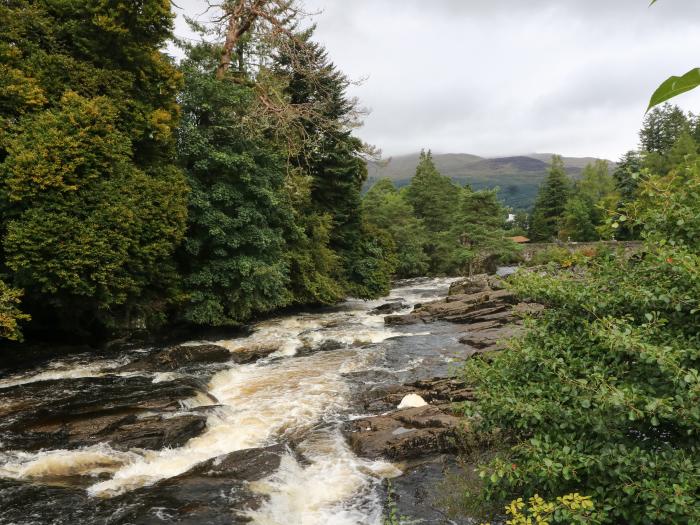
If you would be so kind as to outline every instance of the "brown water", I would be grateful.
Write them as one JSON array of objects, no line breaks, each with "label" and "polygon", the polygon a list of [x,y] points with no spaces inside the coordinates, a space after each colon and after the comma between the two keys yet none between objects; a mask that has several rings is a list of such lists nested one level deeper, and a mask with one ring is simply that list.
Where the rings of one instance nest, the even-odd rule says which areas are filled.
[{"label": "brown water", "polygon": [[[351,301],[326,311],[278,318],[257,324],[251,336],[215,342],[233,351],[255,344],[276,344],[280,350],[261,361],[246,365],[232,364],[212,370],[207,386],[209,396],[200,396],[182,402],[181,413],[210,404],[212,395],[220,404],[208,417],[206,431],[179,448],[152,451],[138,450],[118,451],[103,443],[75,450],[41,450],[37,452],[0,448],[0,487],[0,495],[7,512],[0,511],[1,523],[70,523],[80,514],[82,523],[131,523],[120,520],[117,505],[120,496],[183,473],[202,461],[231,452],[276,443],[294,443],[296,453],[286,455],[276,473],[251,485],[252,490],[267,497],[261,508],[248,514],[253,523],[275,525],[381,525],[385,500],[378,488],[381,480],[401,475],[401,471],[389,462],[360,459],[351,452],[340,432],[342,421],[361,416],[356,399],[359,393],[376,381],[396,382],[446,373],[453,358],[450,348],[456,345],[455,331],[441,324],[391,328],[385,326],[381,315],[372,315],[369,310],[384,302],[402,297],[409,306],[445,295],[451,279],[425,279],[402,283],[388,298],[373,302]],[[0,379],[0,404],[4,387],[61,379],[64,385],[77,378],[107,375],[133,357],[112,360],[83,358],[51,363],[48,367]],[[48,499],[23,518],[18,516],[27,505],[26,486],[55,488],[40,493]],[[299,349],[313,347],[329,341],[337,342],[338,349],[297,356]],[[177,379],[180,372],[150,374],[154,382]],[[148,523],[171,523],[166,512],[150,516]],[[89,509],[98,502],[100,510],[76,514],[76,505]]]}]

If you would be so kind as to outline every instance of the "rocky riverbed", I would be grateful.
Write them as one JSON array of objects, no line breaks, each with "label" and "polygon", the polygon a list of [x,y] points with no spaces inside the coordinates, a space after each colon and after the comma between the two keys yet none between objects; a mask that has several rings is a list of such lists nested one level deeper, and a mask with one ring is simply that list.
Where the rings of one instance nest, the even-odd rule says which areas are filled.
[{"label": "rocky riverbed", "polygon": [[386,479],[391,479],[398,511],[425,523],[461,523],[447,518],[436,502],[436,480],[447,470],[457,468],[451,457],[464,422],[453,411],[453,404],[474,397],[468,385],[450,377],[451,368],[472,354],[499,350],[502,338],[518,335],[522,313],[535,314],[541,307],[516,301],[496,277],[480,276],[468,280],[422,279],[401,283],[386,300],[370,302],[351,301],[335,308],[269,320],[256,325],[249,335],[163,347],[133,348],[128,351],[68,354],[30,371],[5,368],[0,383],[0,523],[43,524],[259,523],[264,524],[381,524],[387,500]]}]

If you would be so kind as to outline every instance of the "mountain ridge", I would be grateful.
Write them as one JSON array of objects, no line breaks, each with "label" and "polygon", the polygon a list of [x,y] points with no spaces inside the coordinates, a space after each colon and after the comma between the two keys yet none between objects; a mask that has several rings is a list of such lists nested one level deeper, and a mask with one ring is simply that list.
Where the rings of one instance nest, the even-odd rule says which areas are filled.
[{"label": "mountain ridge", "polygon": [[[537,153],[522,155],[487,157],[464,153],[433,154],[433,160],[438,170],[444,175],[461,185],[469,184],[474,190],[500,188],[499,196],[506,206],[516,209],[528,209],[532,207],[540,184],[544,179],[551,164],[550,160],[552,155],[547,153]],[[384,161],[371,161],[367,163],[368,179],[365,185],[365,191],[381,178],[390,178],[399,188],[408,185],[415,172],[420,153],[413,153],[391,157]],[[562,157],[568,175],[574,179],[578,177],[586,165],[599,159],[595,157]],[[606,159],[600,159],[608,162],[611,170],[615,168],[615,163]]]}]

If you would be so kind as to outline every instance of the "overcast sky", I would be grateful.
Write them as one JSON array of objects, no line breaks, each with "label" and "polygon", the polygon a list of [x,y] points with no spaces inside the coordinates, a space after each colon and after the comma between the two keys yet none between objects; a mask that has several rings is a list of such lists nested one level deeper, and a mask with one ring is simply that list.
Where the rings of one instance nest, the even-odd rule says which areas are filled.
[{"label": "overcast sky", "polygon": [[[486,156],[551,152],[574,156],[598,156],[614,160],[637,144],[637,133],[651,92],[671,74],[681,74],[700,64],[700,0],[661,0],[650,9],[648,0],[306,0],[309,11],[321,11],[315,18],[318,28],[315,38],[326,46],[333,61],[353,79],[366,79],[351,91],[370,112],[358,134],[364,140],[382,149],[385,157],[429,148],[438,153],[471,153]],[[700,112],[700,92],[680,96],[676,102],[686,110]],[[190,17],[202,12],[203,0],[181,0],[177,2]],[[177,35],[189,35],[181,15],[176,26]]]}]

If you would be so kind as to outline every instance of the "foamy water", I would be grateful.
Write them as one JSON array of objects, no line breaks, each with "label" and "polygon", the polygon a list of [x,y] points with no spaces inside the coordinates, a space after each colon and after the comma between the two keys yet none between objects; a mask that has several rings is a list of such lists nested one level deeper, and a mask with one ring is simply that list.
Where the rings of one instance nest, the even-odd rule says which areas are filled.
[{"label": "foamy water", "polygon": [[[369,461],[356,457],[348,447],[338,428],[341,420],[348,417],[351,389],[345,374],[376,369],[382,341],[405,334],[385,326],[382,316],[369,314],[370,309],[386,301],[401,297],[410,305],[439,296],[451,280],[442,279],[395,289],[389,298],[372,302],[352,301],[327,313],[298,315],[266,321],[255,326],[255,331],[248,337],[215,342],[233,352],[256,345],[277,348],[270,356],[253,364],[236,365],[215,374],[208,383],[208,391],[222,405],[209,414],[205,432],[187,442],[183,447],[158,451],[135,450],[119,452],[104,444],[71,451],[59,450],[34,453],[14,451],[0,455],[0,476],[38,481],[75,476],[102,479],[89,484],[88,494],[98,497],[110,497],[181,474],[204,460],[236,451],[282,442],[294,442],[305,460],[302,464],[292,455],[285,456],[278,471],[268,478],[252,484],[252,489],[268,497],[261,508],[249,514],[254,523],[264,525],[381,524],[382,504],[374,490],[379,480],[401,474],[394,466],[384,461]],[[39,374],[11,378],[0,386],[57,377],[63,378],[97,376],[108,372],[118,364],[103,361],[79,365],[71,369],[63,365]],[[335,341],[343,348],[299,357],[294,355],[302,348],[313,348],[327,341]],[[210,403],[205,395],[183,403],[182,411]],[[154,381],[172,380],[178,373],[153,374]],[[419,366],[419,359],[409,366]]]}]

